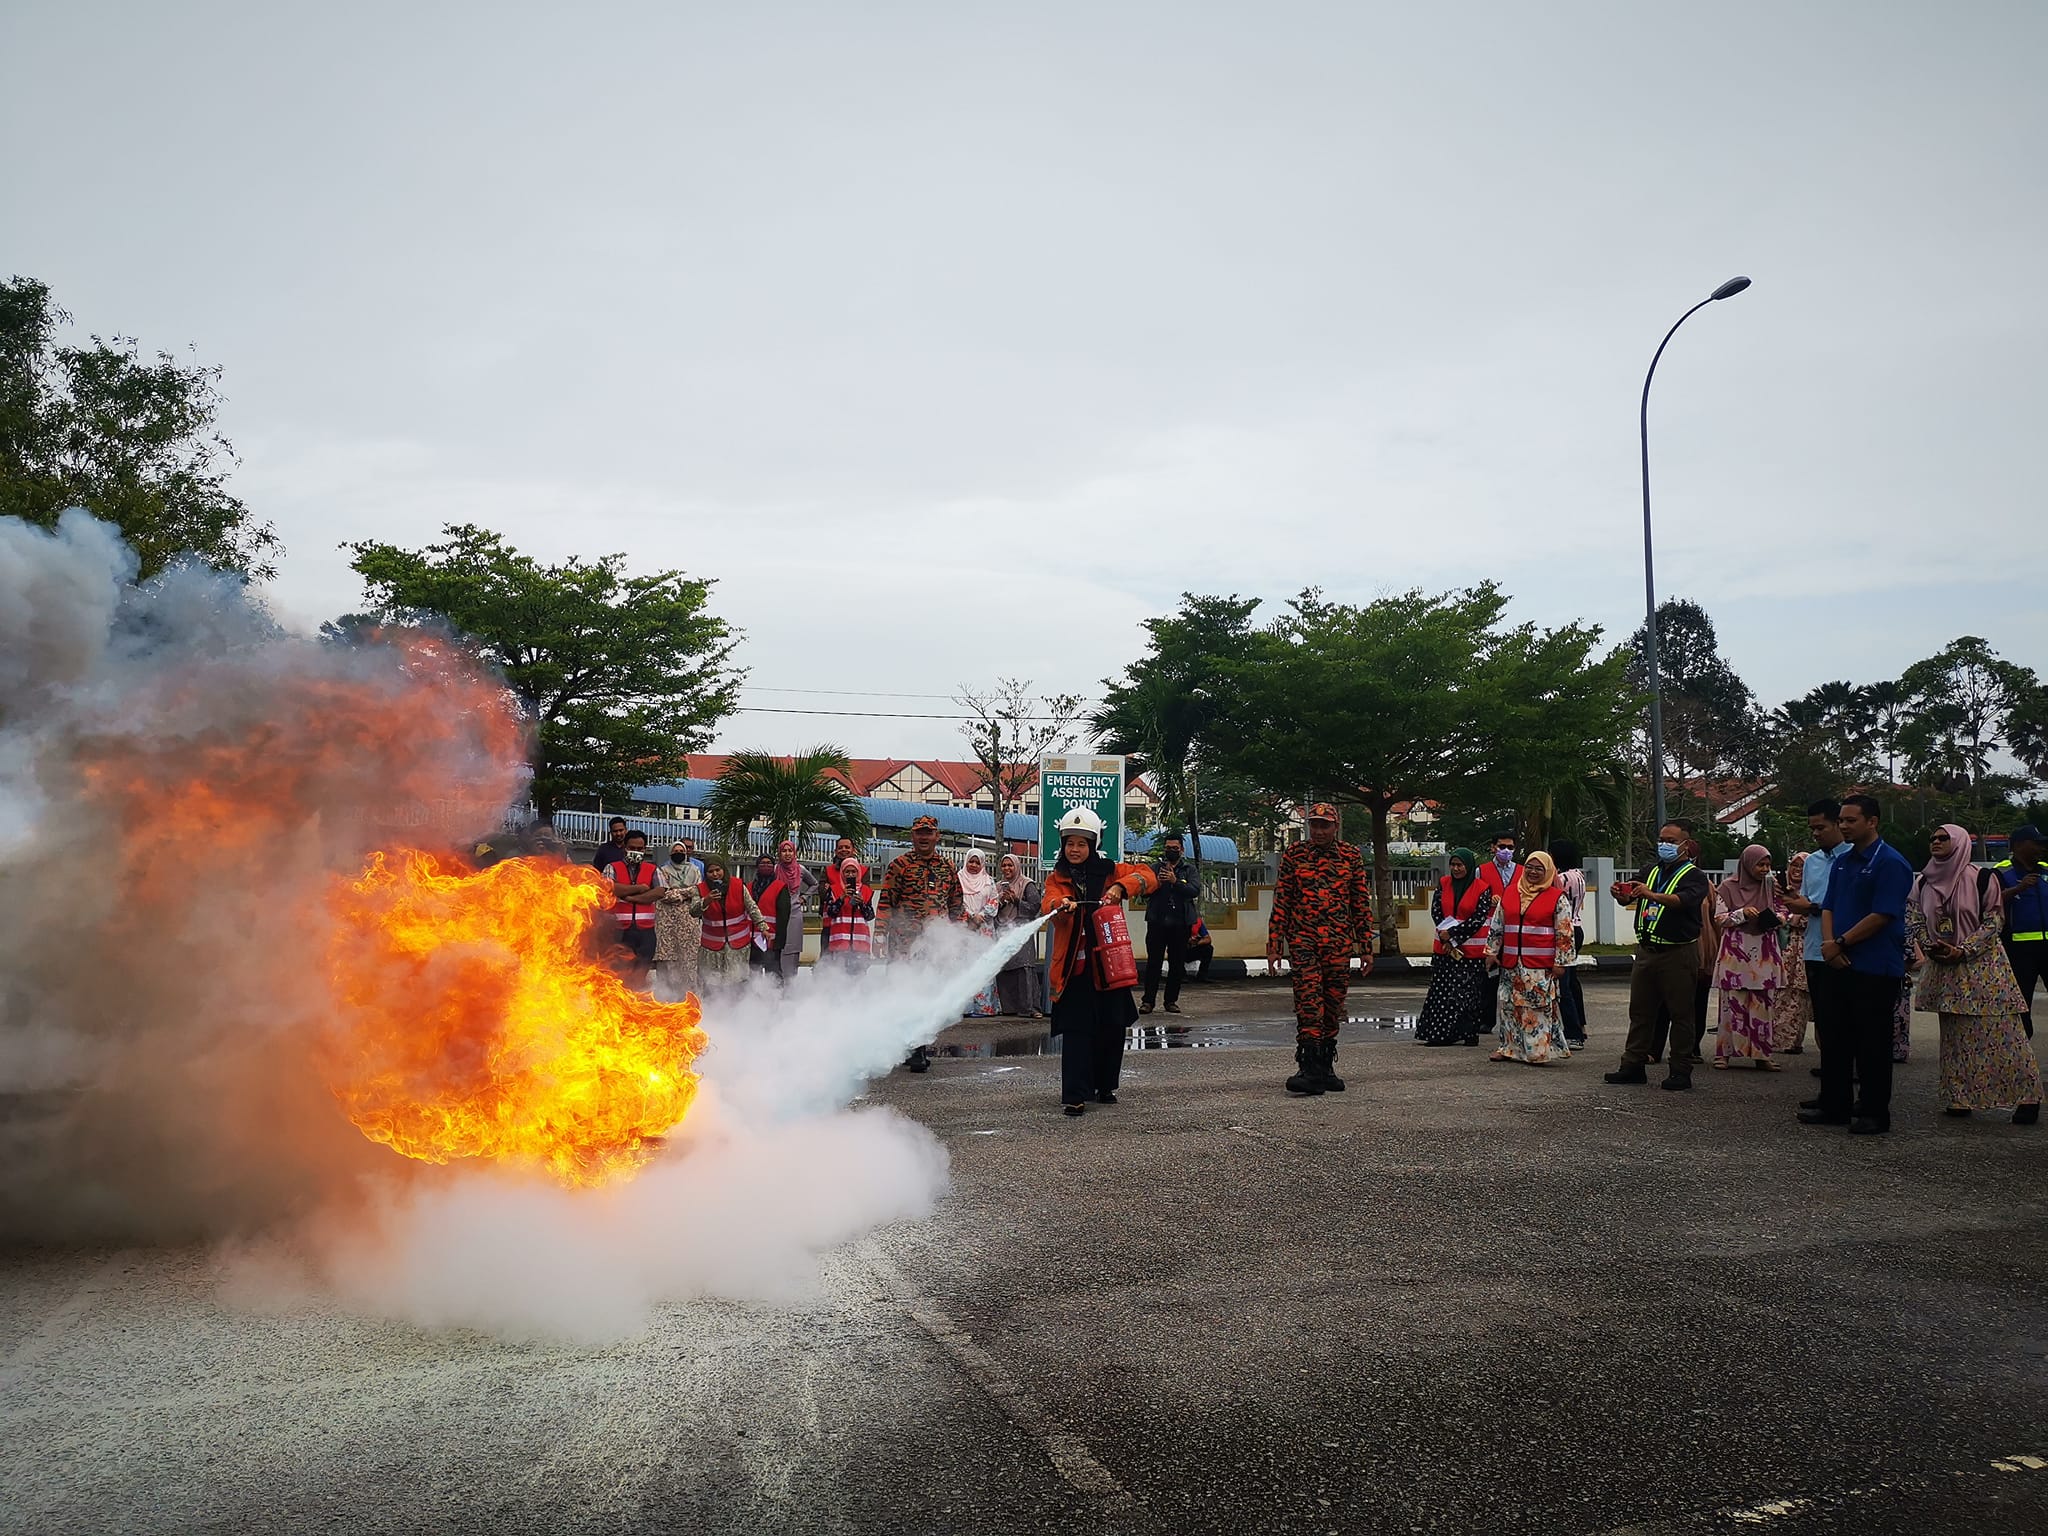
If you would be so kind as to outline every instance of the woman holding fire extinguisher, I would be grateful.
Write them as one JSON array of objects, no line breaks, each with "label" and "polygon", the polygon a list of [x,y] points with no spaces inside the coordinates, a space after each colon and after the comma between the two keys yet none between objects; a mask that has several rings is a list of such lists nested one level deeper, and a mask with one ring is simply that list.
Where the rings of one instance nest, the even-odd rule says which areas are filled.
[{"label": "woman holding fire extinguisher", "polygon": [[1052,1034],[1062,1035],[1062,1097],[1066,1115],[1079,1117],[1091,1095],[1101,1104],[1115,1104],[1127,1031],[1138,1017],[1133,991],[1139,979],[1122,904],[1127,898],[1147,896],[1157,887],[1157,876],[1145,865],[1114,864],[1098,850],[1104,825],[1091,810],[1077,806],[1060,820],[1061,857],[1044,879],[1043,912],[1054,913],[1049,980]]}]

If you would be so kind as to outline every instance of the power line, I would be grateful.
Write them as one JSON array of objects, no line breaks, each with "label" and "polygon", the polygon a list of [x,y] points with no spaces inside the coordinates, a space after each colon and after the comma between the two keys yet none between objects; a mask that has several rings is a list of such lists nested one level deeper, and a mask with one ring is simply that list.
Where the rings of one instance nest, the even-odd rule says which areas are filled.
[{"label": "power line", "polygon": [[[979,718],[969,714],[919,713],[852,710],[811,709],[787,707],[738,705],[734,713],[768,713],[872,719],[918,719],[959,721]],[[1030,723],[1050,723],[1054,717],[1016,717]]]},{"label": "power line", "polygon": [[822,688],[802,688],[759,685],[747,683],[742,685],[742,691],[773,693],[790,693],[823,696],[933,699],[951,701],[958,695],[944,694],[859,690],[842,690]]}]

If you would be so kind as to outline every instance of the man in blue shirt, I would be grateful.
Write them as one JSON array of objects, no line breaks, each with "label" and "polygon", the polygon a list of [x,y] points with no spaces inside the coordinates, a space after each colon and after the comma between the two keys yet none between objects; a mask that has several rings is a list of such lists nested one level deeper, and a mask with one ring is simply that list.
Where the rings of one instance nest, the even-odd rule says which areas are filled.
[{"label": "man in blue shirt", "polygon": [[1906,859],[1882,840],[1880,803],[1865,793],[1844,798],[1840,826],[1850,848],[1835,859],[1822,912],[1822,957],[1840,991],[1836,999],[1847,1051],[1822,1049],[1822,1089],[1817,1107],[1798,1112],[1803,1124],[1848,1125],[1851,1134],[1881,1134],[1889,1131],[1893,1016],[1905,972],[1905,908],[1914,874]]},{"label": "man in blue shirt", "polygon": [[2004,920],[2003,943],[2028,1008],[2021,1021],[2029,1039],[2034,1035],[2031,1011],[2036,983],[2043,974],[2048,974],[2048,888],[2044,888],[2043,854],[2048,848],[2038,827],[2030,823],[2013,830],[2009,840],[2009,857],[1994,867],[2003,888]]},{"label": "man in blue shirt", "polygon": [[[1811,803],[1808,812],[1809,830],[1816,846],[1803,863],[1800,892],[1783,896],[1787,909],[1808,919],[1804,937],[1803,961],[1814,1022],[1816,1048],[1823,1057],[1831,1050],[1843,1050],[1847,1044],[1841,1035],[1834,975],[1822,960],[1822,925],[1820,916],[1835,863],[1848,846],[1840,827],[1841,802],[1831,798]],[[1819,1099],[1802,1103],[1801,1108],[1820,1108]]]}]

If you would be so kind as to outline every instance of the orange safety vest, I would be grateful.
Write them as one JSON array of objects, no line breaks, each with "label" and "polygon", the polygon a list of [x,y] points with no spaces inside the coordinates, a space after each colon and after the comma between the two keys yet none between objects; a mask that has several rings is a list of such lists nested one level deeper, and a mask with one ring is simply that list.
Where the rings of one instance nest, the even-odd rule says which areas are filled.
[{"label": "orange safety vest", "polygon": [[[856,890],[828,899],[825,909],[823,947],[826,953],[849,953],[868,955],[872,953],[872,918],[874,895],[873,889],[862,882]],[[869,915],[862,916],[863,906]]]},{"label": "orange safety vest", "polygon": [[[607,865],[606,873],[616,884],[631,888],[659,889],[658,871],[652,860],[643,858],[636,864],[623,860],[616,860]],[[621,927],[655,927],[655,908],[651,902],[623,901],[615,906],[615,917]],[[647,877],[644,881],[638,877],[643,871]]]},{"label": "orange safety vest", "polygon": [[745,950],[751,944],[752,926],[739,881],[727,880],[723,909],[707,884],[700,886],[700,894],[706,902],[701,931],[700,947],[710,950]]},{"label": "orange safety vest", "polygon": [[1522,909],[1523,897],[1518,883],[1507,888],[1502,900],[1503,935],[1500,962],[1502,968],[1517,967],[1555,971],[1558,964],[1555,919],[1562,892],[1555,884],[1538,893],[1526,910]]},{"label": "orange safety vest", "polygon": [[[1445,915],[1457,917],[1461,921],[1468,922],[1475,918],[1480,900],[1486,893],[1486,885],[1476,876],[1469,880],[1463,900],[1453,901],[1451,877],[1447,874],[1440,879],[1440,903]],[[1482,926],[1455,948],[1457,953],[1469,959],[1484,959],[1486,954],[1486,935]],[[1436,936],[1434,948],[1436,953],[1448,953],[1445,935],[1440,932]]]}]

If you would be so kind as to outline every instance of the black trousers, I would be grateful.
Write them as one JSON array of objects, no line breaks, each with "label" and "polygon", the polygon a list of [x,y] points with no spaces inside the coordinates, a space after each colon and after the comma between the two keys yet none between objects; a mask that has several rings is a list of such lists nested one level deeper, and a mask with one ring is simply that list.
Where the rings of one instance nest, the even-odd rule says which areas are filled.
[{"label": "black trousers", "polygon": [[1145,930],[1146,955],[1143,976],[1143,1001],[1150,1006],[1158,996],[1162,964],[1166,970],[1165,1002],[1170,1005],[1177,1003],[1185,978],[1188,949],[1188,931],[1185,927],[1163,923],[1155,925],[1148,923]]},{"label": "black trousers", "polygon": [[2020,942],[2007,941],[2004,947],[2026,1003],[2027,1010],[2021,1021],[2027,1037],[2032,1039],[2034,1030],[2031,1013],[2036,983],[2048,970],[2048,941],[2032,940]]},{"label": "black trousers", "polygon": [[1893,1072],[1892,1043],[1895,1012],[1902,978],[1821,967],[1828,972],[1824,985],[1827,991],[1813,993],[1817,1039],[1821,1049],[1820,1109],[1825,1113],[1867,1118],[1889,1128]]},{"label": "black trousers", "polygon": [[1069,1104],[1084,1103],[1103,1092],[1113,1092],[1119,1085],[1127,1033],[1137,1016],[1130,989],[1099,991],[1085,972],[1068,983],[1051,1008],[1051,1030],[1062,1039],[1062,1101]]},{"label": "black trousers", "polygon": [[1559,972],[1559,1004],[1560,1018],[1567,1043],[1575,1048],[1586,1040],[1587,1023],[1580,978],[1575,966],[1563,966]]}]

